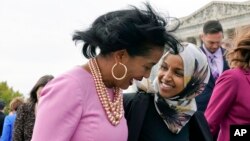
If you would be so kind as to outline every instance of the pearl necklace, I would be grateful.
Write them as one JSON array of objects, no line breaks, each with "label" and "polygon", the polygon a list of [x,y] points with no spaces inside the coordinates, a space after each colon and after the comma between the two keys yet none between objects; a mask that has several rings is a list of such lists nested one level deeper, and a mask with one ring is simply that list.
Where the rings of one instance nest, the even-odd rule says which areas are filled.
[{"label": "pearl necklace", "polygon": [[124,111],[123,108],[123,99],[121,93],[121,89],[115,86],[114,95],[113,103],[109,96],[109,94],[103,82],[101,73],[100,72],[96,59],[97,58],[93,58],[89,60],[89,67],[93,76],[97,92],[99,99],[105,111],[107,116],[110,123],[115,126],[119,124],[120,121],[123,116]]}]

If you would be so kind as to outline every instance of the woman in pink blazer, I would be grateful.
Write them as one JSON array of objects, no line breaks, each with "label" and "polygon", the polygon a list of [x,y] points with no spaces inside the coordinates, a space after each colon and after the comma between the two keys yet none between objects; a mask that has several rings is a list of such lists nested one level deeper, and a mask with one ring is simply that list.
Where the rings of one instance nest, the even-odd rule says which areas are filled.
[{"label": "woman in pink blazer", "polygon": [[250,96],[249,90],[250,92],[250,26],[246,27],[242,27],[236,30],[234,42],[234,47],[227,55],[227,59],[229,63],[231,69],[226,71],[220,76],[216,82],[215,88],[213,92],[206,111],[205,110],[205,115],[208,121],[211,131],[214,136],[218,135],[217,141],[230,141],[230,125],[241,125],[250,124],[250,106],[249,102]]}]

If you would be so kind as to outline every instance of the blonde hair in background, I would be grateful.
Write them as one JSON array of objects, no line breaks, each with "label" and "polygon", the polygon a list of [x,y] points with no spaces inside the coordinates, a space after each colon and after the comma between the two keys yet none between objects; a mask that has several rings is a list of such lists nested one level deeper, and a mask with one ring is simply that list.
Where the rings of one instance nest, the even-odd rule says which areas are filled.
[{"label": "blonde hair in background", "polygon": [[16,97],[12,99],[9,105],[10,107],[10,111],[16,111],[20,105],[24,103],[24,101],[23,97]]},{"label": "blonde hair in background", "polygon": [[235,68],[237,67],[245,69],[250,69],[250,26],[242,26],[244,27],[237,28],[235,32],[235,36],[233,40],[233,49],[229,51],[226,57],[227,57],[228,62],[230,66],[230,68]]}]

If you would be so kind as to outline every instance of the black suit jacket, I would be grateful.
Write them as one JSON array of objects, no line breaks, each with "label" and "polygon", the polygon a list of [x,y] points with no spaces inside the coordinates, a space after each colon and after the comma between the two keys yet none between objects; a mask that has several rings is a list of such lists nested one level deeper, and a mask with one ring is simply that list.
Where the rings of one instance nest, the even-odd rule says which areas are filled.
[{"label": "black suit jacket", "polygon": [[0,112],[0,137],[2,135],[2,131],[5,117],[5,114],[2,112]]},{"label": "black suit jacket", "polygon": [[[204,90],[200,95],[196,97],[196,99],[198,111],[200,111],[204,112],[206,109],[212,93],[215,85],[215,79],[213,78],[212,71],[209,72],[211,72],[210,76],[209,81]],[[225,54],[225,49],[221,48],[223,57],[223,71],[227,70],[228,68],[229,70],[229,67],[224,54]],[[202,46],[200,48],[204,53],[206,55],[205,51]]]},{"label": "black suit jacket", "polygon": [[[128,128],[129,132],[128,137],[128,141],[138,141],[140,134],[145,115],[147,111],[150,99],[153,95],[148,93],[143,92],[139,92],[135,94],[128,93],[130,94],[124,94],[124,101],[125,117],[127,120]],[[212,136],[209,129],[208,124],[202,112],[196,112],[192,117],[189,122],[190,122],[190,140],[195,141],[213,141]]]}]

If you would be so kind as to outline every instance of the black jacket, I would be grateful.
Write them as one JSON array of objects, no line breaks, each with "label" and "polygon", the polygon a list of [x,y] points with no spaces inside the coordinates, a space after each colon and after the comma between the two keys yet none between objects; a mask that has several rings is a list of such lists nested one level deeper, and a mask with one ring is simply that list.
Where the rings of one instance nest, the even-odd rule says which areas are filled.
[{"label": "black jacket", "polygon": [[[208,83],[205,88],[203,92],[194,99],[196,99],[198,111],[206,112],[205,111],[206,109],[212,93],[215,85],[215,79],[213,78],[212,71],[210,71],[210,77]],[[228,61],[227,63],[226,59],[224,55],[225,53],[225,49],[221,48],[223,56],[223,71],[227,70],[228,68],[229,70]],[[202,47],[202,45],[200,48],[204,53],[206,55],[205,51]]]},{"label": "black jacket", "polygon": [[[141,92],[139,92],[135,94],[128,93],[130,94],[124,94],[124,103],[125,117],[127,120],[128,128],[129,132],[128,137],[128,141],[138,141],[144,118],[145,115],[148,108],[150,97],[152,97],[152,95],[147,93]],[[190,140],[193,141],[211,141],[213,140],[206,120],[202,112],[196,112],[192,117],[189,122],[190,122]]]},{"label": "black jacket", "polygon": [[6,115],[2,112],[0,112],[0,137],[2,134],[3,127],[5,116]]}]

